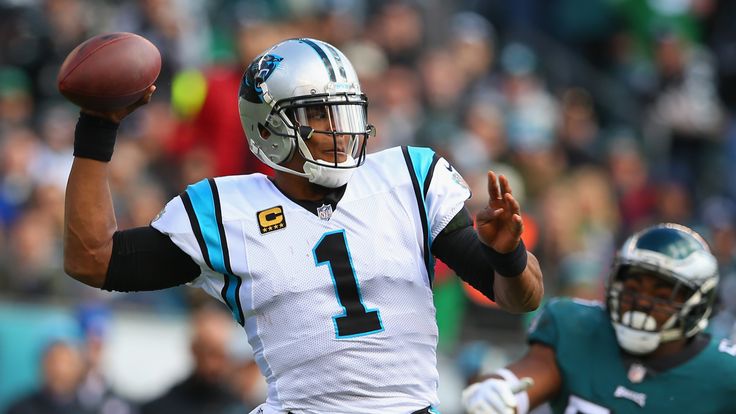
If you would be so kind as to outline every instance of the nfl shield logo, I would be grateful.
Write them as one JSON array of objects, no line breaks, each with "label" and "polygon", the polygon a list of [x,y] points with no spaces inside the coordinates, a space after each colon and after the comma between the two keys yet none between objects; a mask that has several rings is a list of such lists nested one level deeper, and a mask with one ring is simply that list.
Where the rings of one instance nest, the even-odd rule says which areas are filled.
[{"label": "nfl shield logo", "polygon": [[332,205],[327,205],[323,204],[321,207],[317,208],[317,213],[318,217],[322,220],[329,221],[333,212]]}]

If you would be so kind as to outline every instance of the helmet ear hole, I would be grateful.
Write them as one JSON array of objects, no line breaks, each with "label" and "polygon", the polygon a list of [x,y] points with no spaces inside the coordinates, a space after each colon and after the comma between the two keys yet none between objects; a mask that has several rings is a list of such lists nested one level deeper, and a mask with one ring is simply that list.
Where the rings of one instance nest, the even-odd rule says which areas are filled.
[{"label": "helmet ear hole", "polygon": [[266,140],[271,136],[271,132],[261,124],[258,124],[258,128],[260,137],[265,140]]},{"label": "helmet ear hole", "polygon": [[313,132],[314,134],[314,129],[308,126],[299,126],[298,131],[301,138],[305,140],[305,141],[311,139]]}]

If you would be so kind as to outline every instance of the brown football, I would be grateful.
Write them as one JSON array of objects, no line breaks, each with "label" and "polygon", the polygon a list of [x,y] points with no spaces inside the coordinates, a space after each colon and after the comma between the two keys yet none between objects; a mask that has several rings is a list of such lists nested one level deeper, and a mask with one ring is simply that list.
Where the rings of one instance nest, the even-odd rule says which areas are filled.
[{"label": "brown football", "polygon": [[107,111],[123,108],[137,101],[149,86],[155,82],[161,70],[161,57],[157,48],[148,40],[136,34],[124,32],[97,35],[83,42],[70,52],[61,66],[57,79],[58,88],[61,94],[80,107],[100,111]]}]

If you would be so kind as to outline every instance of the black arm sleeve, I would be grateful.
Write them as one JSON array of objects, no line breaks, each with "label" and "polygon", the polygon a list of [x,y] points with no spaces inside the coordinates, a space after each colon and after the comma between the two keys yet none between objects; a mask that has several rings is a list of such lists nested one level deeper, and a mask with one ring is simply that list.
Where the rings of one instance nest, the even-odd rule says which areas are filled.
[{"label": "black arm sleeve", "polygon": [[104,290],[125,292],[158,290],[176,286],[192,281],[201,273],[200,267],[167,236],[152,227],[141,227],[113,233],[112,255],[103,287]]},{"label": "black arm sleeve", "polygon": [[433,242],[431,250],[434,255],[450,267],[463,280],[492,300],[494,300],[494,294],[493,287],[495,270],[491,263],[489,252],[490,248],[486,246],[479,240],[476,232],[472,225],[472,220],[467,209],[463,208],[439,234]]}]

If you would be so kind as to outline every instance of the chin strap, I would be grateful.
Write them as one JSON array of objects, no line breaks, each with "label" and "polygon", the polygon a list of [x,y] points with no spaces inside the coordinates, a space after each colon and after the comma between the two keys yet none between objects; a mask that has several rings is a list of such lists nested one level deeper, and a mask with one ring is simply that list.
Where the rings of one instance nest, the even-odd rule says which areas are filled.
[{"label": "chin strap", "polygon": [[[355,170],[355,168],[337,168],[319,163],[319,161],[306,161],[303,167],[304,171],[310,182],[329,188],[337,188],[347,184]],[[337,165],[340,166],[355,166],[355,159],[349,155],[346,161]]]}]

